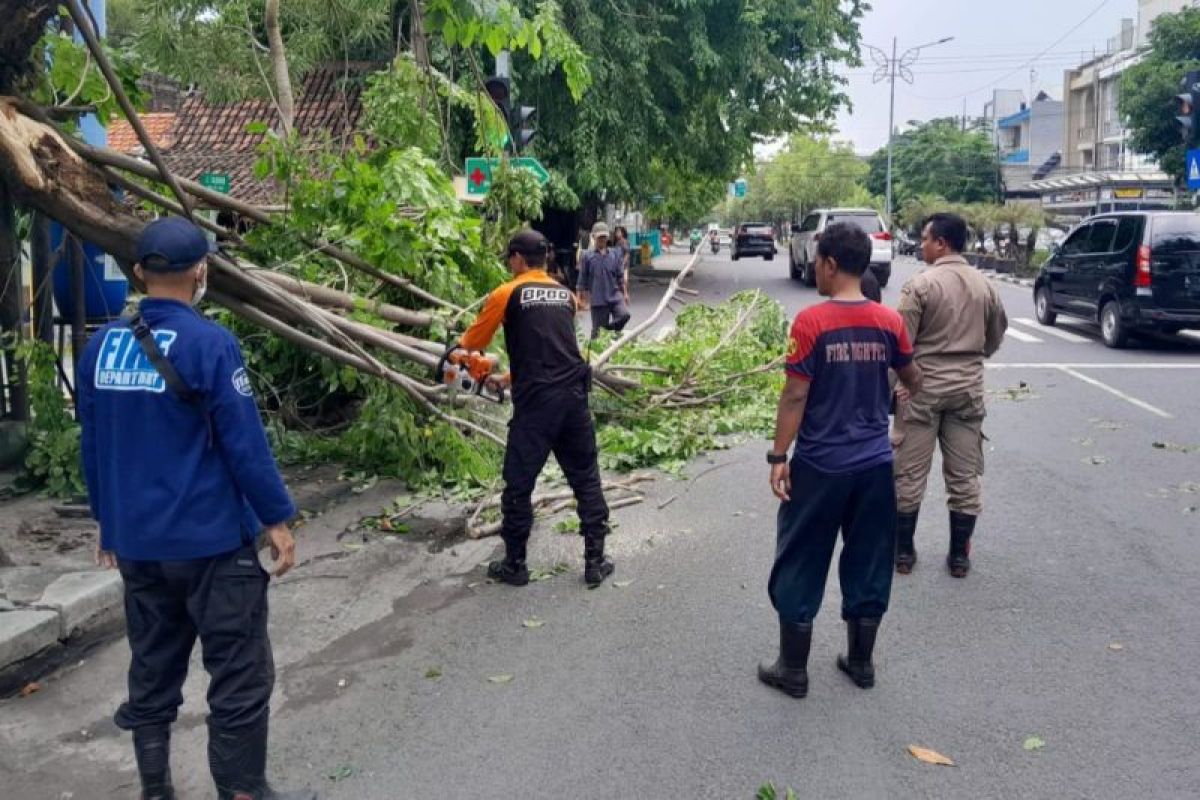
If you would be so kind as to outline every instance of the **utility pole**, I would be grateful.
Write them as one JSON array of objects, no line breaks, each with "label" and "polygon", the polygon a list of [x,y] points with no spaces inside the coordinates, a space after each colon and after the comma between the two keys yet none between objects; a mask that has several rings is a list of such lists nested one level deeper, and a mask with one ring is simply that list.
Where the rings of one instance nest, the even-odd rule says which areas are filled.
[{"label": "utility pole", "polygon": [[897,59],[897,38],[893,38],[890,56],[881,49],[868,44],[864,46],[870,51],[876,67],[872,82],[877,83],[885,79],[890,81],[889,124],[887,151],[886,204],[887,225],[891,226],[893,206],[892,201],[893,151],[894,129],[895,86],[897,75],[911,85],[915,80],[910,68],[916,63],[921,50],[951,41],[955,37],[951,36],[908,49]]}]

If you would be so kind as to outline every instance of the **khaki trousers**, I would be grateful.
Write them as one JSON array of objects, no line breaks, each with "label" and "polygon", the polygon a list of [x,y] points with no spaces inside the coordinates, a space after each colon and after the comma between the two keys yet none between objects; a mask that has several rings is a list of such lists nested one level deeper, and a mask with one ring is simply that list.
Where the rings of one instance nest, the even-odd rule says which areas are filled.
[{"label": "khaki trousers", "polygon": [[898,512],[903,514],[916,512],[920,507],[926,488],[935,446],[940,445],[943,458],[943,472],[950,510],[977,516],[982,512],[980,477],[984,471],[982,423],[986,415],[983,394],[965,393],[939,397],[923,393],[898,404],[892,438],[895,455],[895,476]]}]

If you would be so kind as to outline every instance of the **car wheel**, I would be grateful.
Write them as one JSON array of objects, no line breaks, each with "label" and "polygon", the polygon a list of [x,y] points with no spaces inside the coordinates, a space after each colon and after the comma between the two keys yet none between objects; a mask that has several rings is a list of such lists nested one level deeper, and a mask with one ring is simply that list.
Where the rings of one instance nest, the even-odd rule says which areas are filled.
[{"label": "car wheel", "polygon": [[1177,335],[1184,329],[1183,326],[1177,325],[1163,325],[1160,329],[1164,334],[1171,335]]},{"label": "car wheel", "polygon": [[803,282],[805,286],[812,287],[816,285],[815,273],[812,264],[806,260],[805,261],[802,266],[803,272]]},{"label": "car wheel", "polygon": [[765,261],[772,261],[774,260],[774,256],[773,254],[771,255],[765,255],[764,258]]},{"label": "car wheel", "polygon": [[1035,297],[1035,306],[1036,316],[1039,323],[1045,326],[1052,326],[1056,324],[1057,314],[1053,308],[1049,287],[1043,286],[1037,290]]},{"label": "car wheel", "polygon": [[791,280],[798,280],[801,278],[801,274],[797,268],[797,267],[790,251],[788,255],[789,271],[789,276]]},{"label": "car wheel", "polygon": [[731,259],[734,261],[738,261],[740,256],[736,253],[731,253]]},{"label": "car wheel", "polygon": [[1105,345],[1111,348],[1118,349],[1125,347],[1128,341],[1128,330],[1121,318],[1119,302],[1110,299],[1103,307],[1100,314],[1100,324],[1102,336]]}]

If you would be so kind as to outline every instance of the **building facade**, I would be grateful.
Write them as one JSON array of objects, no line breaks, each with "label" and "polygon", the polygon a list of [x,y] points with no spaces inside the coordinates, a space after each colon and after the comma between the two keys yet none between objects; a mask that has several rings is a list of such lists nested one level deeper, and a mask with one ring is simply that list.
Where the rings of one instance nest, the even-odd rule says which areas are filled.
[{"label": "building facade", "polygon": [[1031,104],[1021,103],[1019,110],[996,121],[996,140],[1005,188],[1007,193],[1020,192],[1032,181],[1046,176],[1060,165],[1063,123],[1063,103],[1049,97],[1045,92],[1040,92]]}]

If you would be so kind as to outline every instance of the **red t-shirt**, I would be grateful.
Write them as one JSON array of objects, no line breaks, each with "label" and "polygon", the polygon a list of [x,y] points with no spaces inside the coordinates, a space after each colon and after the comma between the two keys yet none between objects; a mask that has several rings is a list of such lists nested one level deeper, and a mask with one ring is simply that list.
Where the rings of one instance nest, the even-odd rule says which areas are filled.
[{"label": "red t-shirt", "polygon": [[896,311],[868,300],[856,302],[828,301],[800,312],[793,322],[786,366],[789,378],[812,381],[794,456],[820,472],[836,475],[857,473],[892,461],[892,450],[888,437],[888,411],[890,404],[888,369],[899,369],[911,363],[914,353],[901,317]]}]

